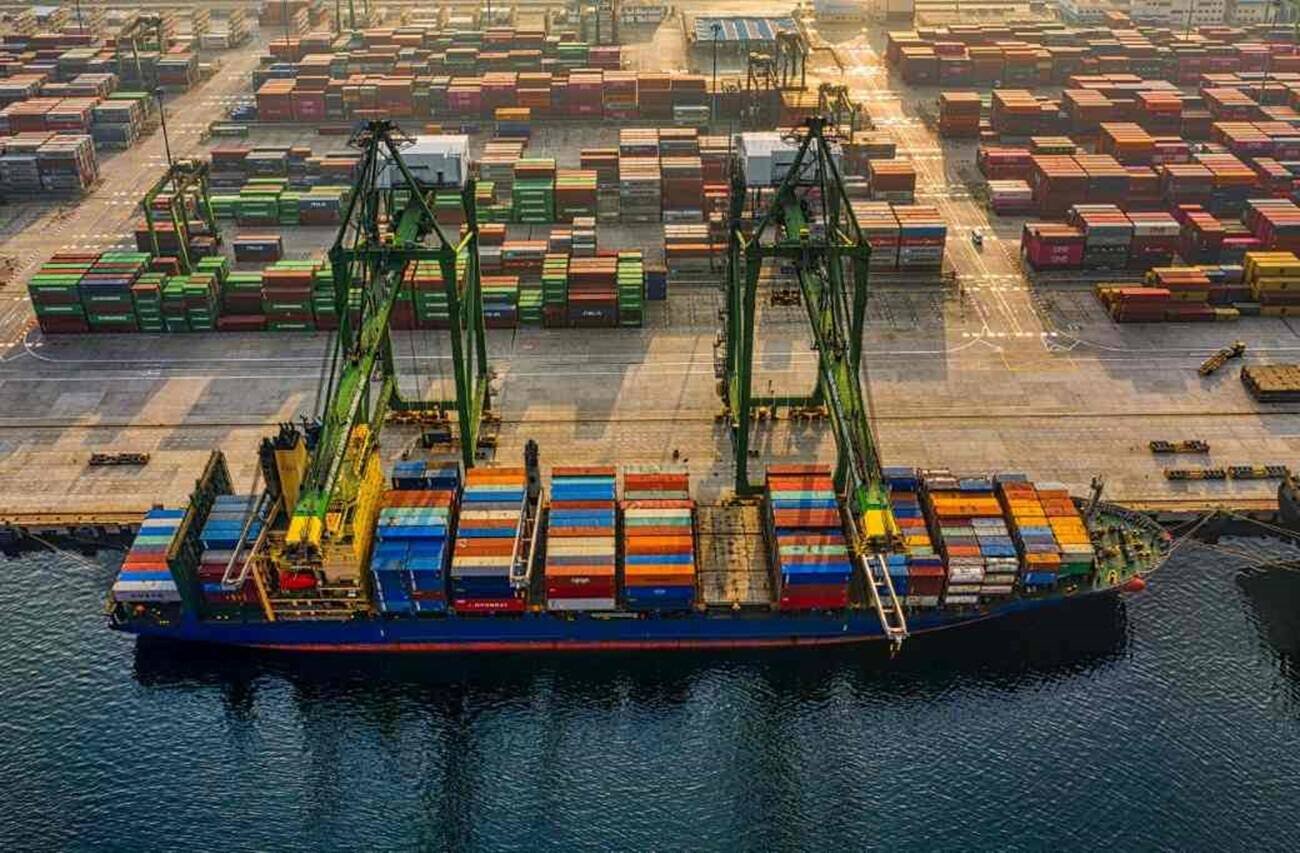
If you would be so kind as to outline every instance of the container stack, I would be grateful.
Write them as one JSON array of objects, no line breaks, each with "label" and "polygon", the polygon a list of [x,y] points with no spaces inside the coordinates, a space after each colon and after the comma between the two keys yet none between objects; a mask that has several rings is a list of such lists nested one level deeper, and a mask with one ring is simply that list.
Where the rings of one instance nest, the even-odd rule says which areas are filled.
[{"label": "container stack", "polygon": [[903,538],[905,550],[906,586],[902,589],[895,578],[895,593],[903,597],[904,603],[910,607],[938,607],[942,595],[947,575],[943,560],[934,547],[920,501],[921,482],[917,470],[908,468],[886,468],[884,475],[890,490],[890,502],[891,512]]},{"label": "container stack", "polygon": [[851,206],[863,236],[872,248],[868,264],[871,269],[895,269],[898,265],[900,226],[892,206],[884,202],[853,201]]},{"label": "container stack", "polygon": [[1111,155],[1119,162],[1126,165],[1151,165],[1156,153],[1155,140],[1146,130],[1134,123],[1118,122],[1101,124],[1097,148],[1098,153]]},{"label": "container stack", "polygon": [[1045,222],[1028,222],[1022,228],[1021,254],[1031,267],[1038,270],[1066,269],[1082,266],[1085,247],[1084,235],[1081,229],[1066,224]]},{"label": "container stack", "polygon": [[231,565],[237,573],[250,555],[262,531],[264,519],[256,514],[258,500],[256,496],[238,495],[219,495],[215,499],[210,512],[200,534],[201,555],[197,571],[200,590],[205,601],[213,605],[255,603],[258,599],[251,572],[239,588],[224,587],[222,580]]},{"label": "container stack", "polygon": [[107,252],[100,255],[81,278],[78,286],[89,330],[104,332],[134,332],[138,330],[131,287],[148,268],[149,256],[143,253]]},{"label": "container stack", "polygon": [[548,327],[557,327],[567,325],[568,281],[569,256],[557,254],[548,254],[544,257],[541,279],[542,303],[542,323]]},{"label": "container stack", "polygon": [[1245,257],[1245,275],[1253,300],[1260,304],[1260,314],[1264,316],[1300,317],[1300,261],[1293,252],[1250,252]]},{"label": "container stack", "polygon": [[618,252],[616,273],[617,281],[618,325],[625,327],[639,327],[644,324],[645,276],[642,252],[638,250],[626,250]]},{"label": "container stack", "polygon": [[1247,365],[1241,369],[1241,379],[1243,384],[1254,399],[1267,403],[1292,403],[1300,401],[1300,367],[1295,364],[1271,364],[1269,365]]},{"label": "container stack", "polygon": [[545,565],[546,607],[553,611],[578,611],[613,610],[616,605],[616,472],[614,468],[601,466],[556,467],[552,473]]},{"label": "container stack", "polygon": [[1133,239],[1130,247],[1129,268],[1144,270],[1154,267],[1171,265],[1179,246],[1180,227],[1178,223],[1170,214],[1163,212],[1131,212],[1127,214],[1133,226]]},{"label": "container stack", "polygon": [[512,190],[512,220],[521,223],[549,223],[555,221],[556,215],[555,186],[556,169],[554,160],[547,158],[522,158],[514,164],[514,180]]},{"label": "container stack", "polygon": [[511,199],[513,194],[514,168],[516,162],[522,158],[526,142],[519,140],[492,139],[487,142],[477,164],[480,181],[492,183],[498,199]]},{"label": "container stack", "polygon": [[678,284],[707,282],[714,280],[714,257],[725,255],[726,245],[713,245],[708,224],[667,224],[663,225],[665,262],[669,281]]},{"label": "container stack", "polygon": [[91,269],[99,257],[98,253],[83,254],[63,252],[53,255],[28,281],[28,292],[40,327],[46,334],[63,333],[84,333],[90,331],[80,293],[80,281]]},{"label": "container stack", "polygon": [[1254,199],[1247,202],[1247,207],[1243,221],[1252,234],[1260,240],[1263,248],[1272,251],[1300,251],[1300,208],[1288,199]]},{"label": "container stack", "polygon": [[523,107],[497,107],[494,112],[495,130],[496,134],[503,137],[527,139],[531,134],[532,109],[524,105]]},{"label": "container stack", "polygon": [[600,256],[592,258],[570,258],[567,271],[567,321],[570,326],[611,327],[618,325],[618,267],[617,258],[612,256]]},{"label": "container stack", "polygon": [[1094,570],[1095,554],[1090,535],[1076,505],[1070,496],[1067,488],[1062,484],[1043,483],[1037,485],[1037,494],[1061,553],[1060,577],[1065,578],[1087,578]]},{"label": "container stack", "polygon": [[945,249],[947,226],[935,207],[918,205],[895,205],[892,209],[900,224],[898,266],[899,270],[936,270],[942,267]]},{"label": "container stack", "polygon": [[663,221],[680,222],[700,222],[703,216],[703,167],[699,154],[692,156],[663,156],[660,160],[660,175],[662,198],[661,205]]},{"label": "container stack", "polygon": [[872,200],[894,202],[910,204],[914,199],[916,179],[915,169],[910,162],[902,160],[873,160],[868,163],[868,175]]},{"label": "container stack", "polygon": [[523,612],[526,600],[516,594],[511,584],[511,570],[516,560],[527,556],[519,553],[527,484],[523,468],[475,468],[466,473],[451,569],[452,605],[460,613]]},{"label": "container stack", "polygon": [[339,328],[338,310],[336,305],[333,270],[329,264],[322,264],[313,271],[311,303],[315,329],[322,331],[332,331]]},{"label": "container stack", "polygon": [[310,331],[315,329],[312,305],[314,274],[320,262],[280,260],[263,271],[262,303],[263,313],[266,317],[268,329],[272,331]]},{"label": "container stack", "polygon": [[658,156],[647,157],[619,155],[619,222],[626,224],[657,222],[661,220],[662,180]]},{"label": "container stack", "polygon": [[89,135],[60,134],[54,136],[36,148],[35,155],[41,190],[53,193],[83,193],[98,180],[98,165],[95,155],[93,139]]},{"label": "container stack", "polygon": [[487,328],[500,328],[511,329],[517,327],[519,318],[520,281],[518,276],[509,275],[481,277],[481,286],[484,323]]},{"label": "container stack", "polygon": [[1044,103],[1029,90],[1005,89],[992,90],[990,125],[993,131],[1005,137],[1029,137],[1043,132],[1046,123]]},{"label": "container stack", "polygon": [[990,180],[1023,180],[1027,182],[1033,169],[1032,155],[1030,149],[1022,147],[988,146],[981,145],[977,151],[976,162],[980,173]]},{"label": "container stack", "polygon": [[772,559],[779,582],[779,608],[784,611],[843,609],[849,604],[849,584],[852,568],[830,469],[820,465],[769,465],[766,474],[766,490]]},{"label": "container stack", "polygon": [[689,610],[695,602],[696,571],[694,547],[694,504],[690,497],[689,476],[685,471],[636,470],[624,472],[623,527],[623,588],[625,605],[632,610]]},{"label": "container stack", "polygon": [[1090,205],[1075,205],[1070,209],[1067,219],[1067,223],[1084,231],[1084,250],[1082,262],[1086,269],[1124,269],[1128,265],[1134,228],[1127,215],[1116,206],[1105,204]]},{"label": "container stack", "polygon": [[93,108],[91,134],[95,147],[103,149],[125,149],[134,144],[145,131],[147,118],[145,107],[141,101],[134,99],[108,99],[102,101]]},{"label": "container stack", "polygon": [[964,92],[946,91],[939,94],[939,135],[946,138],[963,137],[974,137],[979,135],[982,105],[980,95],[975,92]]},{"label": "container stack", "polygon": [[166,331],[162,313],[162,292],[167,282],[167,275],[157,272],[149,272],[141,275],[131,287],[132,301],[137,324],[139,331],[154,333]]},{"label": "container stack", "polygon": [[451,552],[448,546],[451,523],[455,513],[460,481],[459,467],[452,465],[431,467],[421,460],[396,463],[393,470],[392,488],[383,495],[375,533],[375,542],[369,566],[375,607],[383,614],[444,613],[447,607],[447,571]]},{"label": "container stack", "polygon": [[1002,598],[1012,595],[1017,580],[1019,565],[1016,549],[994,493],[994,483],[987,478],[975,478],[970,480],[962,479],[961,485],[964,492],[978,495],[988,503],[984,515],[972,516],[971,521],[980,555],[984,562],[985,571],[979,594],[983,600]]},{"label": "container stack", "polygon": [[177,535],[187,510],[154,508],[148,511],[130,548],[127,552],[112,587],[112,595],[116,601],[130,603],[180,603],[181,596],[171,572],[168,556],[174,546]]},{"label": "container stack", "polygon": [[572,230],[571,255],[578,257],[594,257],[597,253],[597,241],[596,220],[593,216],[574,217]]},{"label": "container stack", "polygon": [[[991,530],[986,536],[992,549],[997,543],[1000,530],[984,526],[1002,518],[1000,506],[993,493],[991,481],[984,478],[956,478],[948,470],[924,471],[923,479],[927,501],[948,567],[948,580],[943,600],[944,606],[977,605],[984,590],[988,566],[978,529],[982,528]],[[1000,588],[1001,584],[991,584],[991,588]],[[1000,571],[996,576],[1000,578],[1006,573]]]},{"label": "container stack", "polygon": [[592,170],[581,170],[561,169],[556,171],[555,184],[555,219],[561,222],[573,222],[576,218],[595,217],[597,209],[597,173]]},{"label": "container stack", "polygon": [[272,263],[281,259],[283,254],[283,242],[280,235],[242,235],[232,240],[234,258],[237,263],[257,263],[261,264]]},{"label": "container stack", "polygon": [[1089,175],[1073,156],[1045,155],[1034,155],[1031,159],[1030,183],[1039,214],[1045,216],[1063,216],[1070,207],[1088,201]]},{"label": "container stack", "polygon": [[1115,285],[1099,284],[1096,289],[1098,297],[1112,319],[1118,323],[1151,322],[1163,322],[1170,303],[1170,292],[1167,288],[1132,285]]},{"label": "container stack", "polygon": [[419,260],[408,265],[405,271],[403,289],[411,293],[414,313],[414,326],[421,328],[438,329],[445,329],[450,327],[449,305],[442,275],[441,264],[434,260]]},{"label": "container stack", "polygon": [[1014,538],[1017,544],[1021,563],[1020,584],[1029,590],[1055,587],[1061,566],[1060,550],[1035,485],[1029,482],[1008,480],[999,482],[999,493]]},{"label": "container stack", "polygon": [[1027,182],[1020,180],[988,180],[990,206],[994,212],[1000,215],[1021,215],[1031,212],[1033,208],[1033,200],[1032,191]]},{"label": "container stack", "polygon": [[[260,270],[248,272],[242,271],[229,273],[221,285],[220,316],[217,322],[218,329],[224,331],[262,331],[267,327],[262,305],[263,275]],[[145,321],[137,296],[137,313],[143,330]]]}]

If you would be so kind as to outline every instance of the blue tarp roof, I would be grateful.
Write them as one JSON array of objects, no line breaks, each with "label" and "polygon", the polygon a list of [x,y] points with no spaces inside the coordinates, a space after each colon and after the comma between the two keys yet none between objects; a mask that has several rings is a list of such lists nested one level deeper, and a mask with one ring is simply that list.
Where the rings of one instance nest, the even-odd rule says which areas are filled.
[{"label": "blue tarp roof", "polygon": [[696,17],[694,25],[694,36],[697,42],[713,42],[713,23],[719,23],[722,29],[719,35],[719,42],[760,41],[774,41],[776,31],[795,31],[796,27],[793,19],[789,17],[773,18],[739,17],[710,17]]}]

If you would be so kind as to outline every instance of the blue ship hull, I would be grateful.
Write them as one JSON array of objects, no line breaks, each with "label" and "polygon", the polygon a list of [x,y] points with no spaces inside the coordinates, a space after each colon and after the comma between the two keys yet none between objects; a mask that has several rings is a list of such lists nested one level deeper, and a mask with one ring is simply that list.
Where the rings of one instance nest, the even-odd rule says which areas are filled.
[{"label": "blue ship hull", "polygon": [[[148,620],[114,621],[114,629],[150,638],[303,653],[437,653],[743,649],[854,644],[885,639],[878,617],[868,610],[839,613],[748,613],[693,614],[640,618],[542,614],[384,619],[357,619],[345,622],[315,621],[248,622],[184,620],[164,625]],[[1118,586],[1074,594],[1010,600],[996,606],[974,609],[918,611],[909,616],[909,633],[916,635],[964,626],[1013,614],[1059,607],[1083,600],[1118,594]]]}]

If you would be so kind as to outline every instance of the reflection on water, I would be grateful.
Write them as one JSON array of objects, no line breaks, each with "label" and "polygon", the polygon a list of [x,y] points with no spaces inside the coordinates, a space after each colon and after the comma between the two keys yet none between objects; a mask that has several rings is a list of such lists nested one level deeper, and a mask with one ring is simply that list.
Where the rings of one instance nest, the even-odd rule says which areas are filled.
[{"label": "reflection on water", "polygon": [[100,607],[116,558],[100,554],[98,567],[37,554],[4,564],[10,583],[0,584],[0,792],[5,798],[0,850],[98,849],[353,850],[683,850],[936,849],[1263,849],[1291,836],[1290,804],[1300,799],[1295,746],[1300,740],[1296,667],[1300,577],[1283,571],[1244,572],[1221,552],[1196,547],[1180,554],[1139,597],[1095,600],[911,640],[894,659],[883,646],[718,654],[313,658],[138,642],[106,630]]},{"label": "reflection on water", "polygon": [[815,649],[719,652],[468,655],[305,655],[187,645],[141,640],[135,643],[134,676],[145,687],[219,687],[234,703],[246,702],[258,683],[274,676],[292,682],[305,700],[385,702],[394,694],[480,697],[490,703],[500,698],[562,692],[567,699],[598,709],[614,701],[672,702],[688,699],[691,684],[713,672],[738,673],[762,679],[773,693],[814,689],[830,680],[842,680],[859,690],[881,690],[900,683],[913,690],[954,678],[974,678],[1005,689],[1054,677],[1076,674],[1122,656],[1128,627],[1123,598],[1089,598],[1052,613],[1028,613],[952,631],[914,637],[895,655],[882,643]]},{"label": "reflection on water", "polygon": [[[1252,556],[1250,561],[1238,558],[1235,580],[1246,601],[1260,640],[1275,659],[1279,672],[1290,681],[1292,701],[1300,702],[1300,547],[1271,543],[1261,553],[1259,543],[1234,541],[1224,544],[1235,552]],[[1230,553],[1224,556],[1231,562],[1235,555]]]}]

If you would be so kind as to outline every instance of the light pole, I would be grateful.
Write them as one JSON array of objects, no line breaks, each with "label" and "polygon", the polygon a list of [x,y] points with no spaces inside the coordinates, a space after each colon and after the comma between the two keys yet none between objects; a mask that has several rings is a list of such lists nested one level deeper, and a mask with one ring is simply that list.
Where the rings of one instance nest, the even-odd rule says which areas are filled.
[{"label": "light pole", "polygon": [[161,128],[169,173],[171,172],[173,165],[172,157],[170,149],[168,133],[165,118],[164,95],[164,91],[162,87],[158,87],[154,92],[156,98],[159,106]]},{"label": "light pole", "polygon": [[716,122],[717,75],[717,69],[719,37],[723,27],[720,22],[715,20],[710,27],[712,37],[712,88],[710,94],[710,116],[711,122]]},{"label": "light pole", "polygon": [[281,12],[284,31],[284,36],[286,44],[286,51],[289,47],[290,32],[287,0],[281,0]]},{"label": "light pole", "polygon": [[75,8],[79,34],[84,35],[84,26],[82,16],[80,0],[76,0],[75,4]]},{"label": "light pole", "polygon": [[[1270,47],[1265,59],[1266,63],[1260,87],[1260,92],[1258,100],[1261,106],[1265,104],[1266,91],[1271,70],[1273,53]],[[1270,27],[1275,26],[1277,21],[1277,14],[1282,0],[1273,0],[1271,6],[1272,14],[1271,21],[1269,21]]]}]

